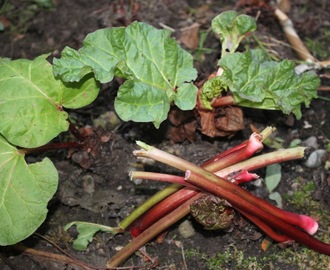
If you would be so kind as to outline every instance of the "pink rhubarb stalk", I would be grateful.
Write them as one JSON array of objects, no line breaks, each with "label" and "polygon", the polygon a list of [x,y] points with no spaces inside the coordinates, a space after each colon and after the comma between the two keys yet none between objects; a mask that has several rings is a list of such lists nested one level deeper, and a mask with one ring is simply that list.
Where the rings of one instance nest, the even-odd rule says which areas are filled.
[{"label": "pink rhubarb stalk", "polygon": [[[153,147],[147,145],[141,142],[138,142],[139,145],[146,150],[140,150],[134,151],[134,155],[142,157],[147,157],[164,163],[181,170],[185,171],[189,170],[195,173],[203,175],[215,183],[223,189],[233,194],[237,195],[247,203],[262,208],[262,210],[268,212],[277,217],[291,224],[299,227],[311,234],[315,233],[319,225],[313,219],[309,217],[304,215],[300,215],[284,211],[276,207],[253,195],[247,191],[241,188],[234,184],[229,182],[222,178],[218,177],[212,173],[185,160],[181,158],[177,157]],[[304,156],[303,155],[303,148],[298,148],[297,151],[300,152],[300,157]]]},{"label": "pink rhubarb stalk", "polygon": [[[207,167],[213,171],[236,163],[245,159],[252,155],[255,151],[260,150],[262,147],[260,140],[265,137],[268,137],[273,130],[273,128],[269,127],[263,131],[260,135],[256,134],[251,135],[249,140],[236,147],[230,149],[213,158],[210,162],[207,162],[202,165]],[[184,181],[183,177],[170,175],[147,172],[140,172],[134,171],[130,173],[131,179],[135,179],[139,178],[153,180],[166,181],[186,186],[190,185]],[[155,202],[156,198],[152,197],[143,205],[122,221],[119,225],[121,228],[125,229],[129,226],[132,228],[130,225],[136,218],[143,214],[142,211],[145,212],[149,210],[151,205]],[[153,221],[161,218],[162,211],[158,211],[158,216],[154,215]],[[179,204],[171,203],[172,210]],[[173,187],[168,187],[173,190],[175,189],[179,190],[178,186]],[[180,191],[180,195],[184,197],[184,192]],[[214,163],[216,162],[216,166],[212,165],[211,161]],[[136,229],[136,231],[143,231],[140,229]],[[163,199],[164,197],[160,197]]]},{"label": "pink rhubarb stalk", "polygon": [[210,163],[203,164],[202,167],[206,170],[211,172],[215,172],[229,166],[241,161],[242,161],[250,157],[254,154],[259,151],[263,148],[263,144],[261,142],[262,137],[260,134],[254,133],[250,136],[250,137],[246,144],[241,144],[240,147],[235,148],[235,150],[230,152],[225,155],[223,155],[217,159],[212,159],[214,160]]},{"label": "pink rhubarb stalk", "polygon": [[[242,211],[258,218],[264,222],[282,233],[289,238],[291,238],[297,242],[306,246],[311,249],[330,256],[330,245],[322,242],[298,229],[287,222],[288,219],[278,217],[278,213],[282,211],[281,209],[276,210],[277,215],[273,215],[275,211],[265,211],[265,205],[269,205],[265,200],[256,205],[249,203],[242,194],[247,192],[238,186],[235,186],[236,192],[232,192],[219,185],[218,183],[226,181],[213,174],[200,173],[187,170],[185,180],[208,192],[227,200],[233,207],[239,211],[242,210]],[[285,215],[289,215],[291,220],[296,218],[296,223],[302,222],[310,228],[304,228],[313,231],[317,223],[308,217],[294,214],[283,211]],[[248,194],[251,196],[257,198],[251,194]],[[307,217],[308,221],[304,221]],[[217,180],[213,178],[219,178]],[[230,184],[229,182],[225,182]]]}]

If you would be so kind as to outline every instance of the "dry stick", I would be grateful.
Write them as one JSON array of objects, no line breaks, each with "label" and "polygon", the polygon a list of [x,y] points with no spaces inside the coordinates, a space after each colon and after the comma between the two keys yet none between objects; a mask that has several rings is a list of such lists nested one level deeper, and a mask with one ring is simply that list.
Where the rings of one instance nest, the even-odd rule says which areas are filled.
[{"label": "dry stick", "polygon": [[320,61],[315,58],[309,51],[304,44],[298,35],[295,29],[291,20],[284,12],[277,8],[275,10],[275,15],[279,21],[286,36],[289,42],[301,60],[306,61],[306,62],[315,64],[317,68],[329,68],[330,66],[330,60],[326,60]]},{"label": "dry stick", "polygon": [[67,264],[71,264],[79,266],[86,270],[97,269],[103,269],[101,268],[96,268],[88,266],[87,266],[82,262],[70,257],[66,256],[66,255],[51,253],[39,250],[36,250],[25,246],[21,244],[18,244],[14,245],[15,250],[17,250],[27,255],[39,257],[48,258],[49,260],[61,262]]},{"label": "dry stick", "polygon": [[282,11],[276,7],[275,11],[275,15],[279,21],[287,38],[295,51],[302,60],[311,63],[317,63],[318,61],[317,59],[313,57],[303,43],[300,38],[297,34],[295,30],[292,22],[288,16]]}]

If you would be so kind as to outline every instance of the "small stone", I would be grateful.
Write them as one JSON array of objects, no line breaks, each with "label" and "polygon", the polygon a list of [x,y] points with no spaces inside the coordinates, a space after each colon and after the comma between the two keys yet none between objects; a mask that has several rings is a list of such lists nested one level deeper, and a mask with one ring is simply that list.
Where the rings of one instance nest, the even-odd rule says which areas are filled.
[{"label": "small stone", "polygon": [[180,224],[178,229],[180,234],[183,238],[189,238],[195,235],[195,230],[192,225],[190,221],[189,220],[185,220]]},{"label": "small stone", "polygon": [[106,130],[113,130],[121,124],[121,121],[117,114],[111,111],[107,111],[99,116],[98,118],[94,119],[93,123],[95,127],[101,127]]},{"label": "small stone", "polygon": [[95,192],[95,185],[93,177],[90,175],[84,175],[82,178],[82,185],[83,189],[86,193],[91,194]]},{"label": "small stone", "polygon": [[312,136],[308,138],[302,142],[303,145],[309,148],[316,149],[318,149],[319,145],[318,146],[317,138],[314,136]]},{"label": "small stone", "polygon": [[308,121],[304,121],[304,126],[303,127],[304,129],[308,129],[313,127]]},{"label": "small stone", "polygon": [[303,173],[304,171],[303,167],[299,165],[298,165],[294,167],[295,172],[299,173]]},{"label": "small stone", "polygon": [[325,159],[327,154],[327,151],[323,149],[319,149],[314,151],[310,154],[310,155],[305,163],[305,166],[309,168],[316,168],[322,165],[322,163]]}]

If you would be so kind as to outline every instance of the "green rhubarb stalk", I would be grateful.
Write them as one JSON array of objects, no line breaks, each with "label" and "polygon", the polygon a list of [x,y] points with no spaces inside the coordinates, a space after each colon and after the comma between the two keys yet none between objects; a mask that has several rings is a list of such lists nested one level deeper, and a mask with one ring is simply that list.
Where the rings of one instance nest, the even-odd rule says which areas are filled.
[{"label": "green rhubarb stalk", "polygon": [[237,172],[244,169],[244,170],[251,171],[268,166],[269,165],[297,159],[300,159],[304,157],[304,153],[305,147],[294,147],[296,148],[283,149],[253,157],[243,161],[237,163],[220,170],[214,173],[220,177],[224,177],[232,173]]},{"label": "green rhubarb stalk", "polygon": [[187,187],[181,189],[167,197],[156,205],[154,206],[140,218],[136,220],[133,224],[134,224],[130,230],[131,235],[134,237],[138,236],[142,232],[148,228],[157,221],[171,212],[189,199],[195,196],[199,192],[196,188],[192,189]]},{"label": "green rhubarb stalk", "polygon": [[174,193],[183,187],[182,185],[177,184],[173,184],[168,187],[158,192],[146,201],[140,206],[137,208],[119,223],[118,226],[122,229],[126,229],[137,219],[152,207],[165,198]]}]

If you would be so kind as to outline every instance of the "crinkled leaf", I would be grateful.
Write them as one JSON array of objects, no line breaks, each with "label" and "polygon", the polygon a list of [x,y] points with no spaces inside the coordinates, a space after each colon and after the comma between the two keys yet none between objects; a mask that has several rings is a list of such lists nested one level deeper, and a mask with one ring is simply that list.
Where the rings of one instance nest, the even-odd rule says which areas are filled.
[{"label": "crinkled leaf", "polygon": [[212,110],[213,108],[211,104],[212,100],[220,95],[222,91],[227,90],[227,86],[223,83],[222,79],[218,76],[213,78],[212,78],[205,82],[202,89],[200,96],[201,100],[203,104],[206,109]]},{"label": "crinkled leaf", "polygon": [[73,246],[76,250],[85,251],[89,243],[93,241],[93,236],[99,231],[101,231],[109,233],[116,234],[123,231],[119,227],[115,227],[115,228],[102,225],[98,224],[85,222],[78,221],[74,221],[72,222],[67,224],[64,228],[64,230],[68,230],[71,226],[76,225],[76,228],[78,232],[78,236],[77,237],[73,243]]},{"label": "crinkled leaf", "polygon": [[[109,82],[116,76],[129,80],[120,87],[115,102],[115,107],[118,114],[125,121],[131,120],[140,122],[151,121],[155,126],[159,126],[161,121],[167,118],[167,114],[169,110],[169,104],[173,101],[182,109],[192,109],[196,103],[196,88],[192,85],[187,88],[186,83],[196,79],[197,73],[193,66],[193,57],[178,46],[174,39],[170,38],[170,32],[166,30],[158,30],[144,23],[134,22],[126,28],[114,28],[102,29],[88,35],[84,41],[82,48],[78,52],[70,48],[65,48],[62,53],[61,59],[54,59],[54,74],[59,75],[64,81],[79,81],[88,73],[93,72],[96,79],[103,83]],[[180,90],[181,86],[185,90],[191,91],[184,96]]]},{"label": "crinkled leaf", "polygon": [[11,145],[0,135],[0,227],[0,245],[9,245],[14,244],[28,237],[42,224],[46,217],[47,213],[47,205],[49,201],[53,196],[57,189],[58,179],[58,173],[52,162],[47,158],[37,163],[31,164],[27,164],[24,158],[24,154],[20,153],[16,148]]},{"label": "crinkled leaf", "polygon": [[115,110],[119,115],[122,120],[127,121],[131,120],[137,122],[153,122],[156,127],[158,128],[161,122],[165,120],[167,117],[168,112],[170,108],[170,103],[165,91],[160,91],[156,88],[142,82],[137,82],[130,80],[124,83],[121,87],[117,95],[115,102]]},{"label": "crinkled leaf", "polygon": [[277,187],[280,182],[281,178],[281,165],[277,163],[275,164],[274,164],[267,166],[266,171],[265,183],[268,191],[270,192],[268,193],[272,193],[275,188]]},{"label": "crinkled leaf", "polygon": [[32,61],[23,59],[11,61],[7,59],[0,59],[0,133],[11,143],[25,148],[42,146],[47,143],[61,132],[68,129],[67,113],[62,110],[62,107],[73,108],[78,108],[86,105],[92,102],[98,94],[99,88],[94,78],[90,76],[78,83],[64,83],[54,78],[51,65],[46,61],[46,55],[42,55]]},{"label": "crinkled leaf", "polygon": [[235,53],[227,55],[219,60],[219,65],[224,71],[220,77],[233,93],[236,105],[262,109],[272,109],[281,110],[287,114],[293,112],[299,120],[301,113],[300,109],[303,102],[307,107],[312,98],[316,98],[318,94],[316,90],[320,82],[319,78],[312,72],[308,72],[301,75],[297,75],[294,70],[294,63],[287,60],[281,62],[269,61],[262,50],[253,50],[242,53]]},{"label": "crinkled leaf", "polygon": [[219,35],[220,40],[222,43],[222,57],[227,53],[231,53],[235,52],[240,43],[245,36],[250,33],[256,30],[256,23],[255,19],[247,15],[243,14],[239,15],[236,11],[226,11],[215,17],[212,21],[212,30]]}]

